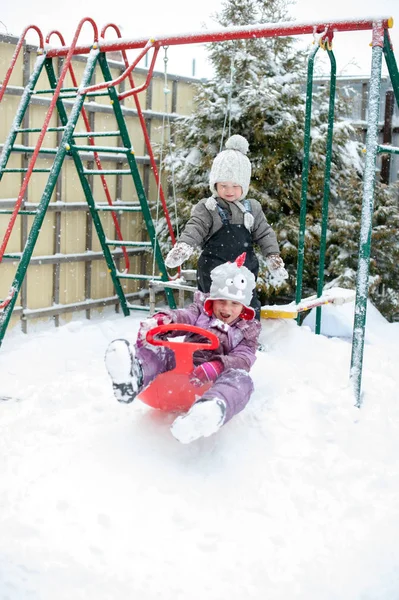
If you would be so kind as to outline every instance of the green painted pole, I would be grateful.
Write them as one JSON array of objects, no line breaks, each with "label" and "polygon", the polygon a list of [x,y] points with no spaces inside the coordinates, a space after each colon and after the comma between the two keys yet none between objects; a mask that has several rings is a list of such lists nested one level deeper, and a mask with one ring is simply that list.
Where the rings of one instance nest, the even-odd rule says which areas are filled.
[{"label": "green painted pole", "polygon": [[356,284],[356,295],[350,376],[354,391],[356,406],[361,407],[361,385],[367,305],[370,255],[371,247],[372,222],[374,203],[375,170],[378,144],[378,129],[381,81],[381,72],[383,40],[383,29],[380,23],[375,23],[373,28],[371,73],[369,89],[368,108],[368,125],[366,141],[366,154],[363,189],[359,251]]},{"label": "green painted pole", "polygon": [[384,32],[384,44],[383,49],[386,62],[394,93],[398,107],[399,107],[399,74],[397,65],[395,57],[392,48],[389,33],[386,29]]},{"label": "green painted pole", "polygon": [[28,82],[22,94],[18,109],[9,133],[4,143],[1,155],[0,156],[0,181],[7,163],[15,141],[20,129],[22,123],[34,89],[43,67],[46,57],[44,53],[43,55],[38,56]]},{"label": "green painted pole", "polygon": [[307,196],[309,172],[309,160],[311,139],[310,137],[311,121],[313,82],[314,59],[319,48],[318,44],[309,56],[308,63],[307,77],[306,98],[305,118],[304,135],[304,153],[302,173],[301,201],[300,206],[300,217],[298,247],[297,274],[296,289],[296,303],[299,303],[302,297],[303,269],[304,267],[304,252],[305,240],[306,222]]},{"label": "green painted pole", "polygon": [[[322,220],[320,241],[319,260],[317,287],[317,297],[321,296],[323,291],[326,244],[330,190],[331,163],[332,157],[333,134],[335,107],[336,83],[336,63],[333,51],[327,50],[331,66],[328,122],[328,126],[326,148],[326,158],[324,176],[324,184],[322,210]],[[321,324],[322,306],[316,308],[315,334],[320,334]]]}]

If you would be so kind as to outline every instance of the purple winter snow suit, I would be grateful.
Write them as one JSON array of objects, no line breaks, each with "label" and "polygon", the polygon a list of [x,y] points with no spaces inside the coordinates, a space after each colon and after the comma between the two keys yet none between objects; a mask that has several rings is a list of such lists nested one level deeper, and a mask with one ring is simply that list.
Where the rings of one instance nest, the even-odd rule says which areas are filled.
[{"label": "purple winter snow suit", "polygon": [[[224,370],[212,386],[201,398],[205,399],[220,398],[226,403],[226,414],[225,423],[244,408],[248,402],[254,388],[252,380],[248,373],[256,359],[256,352],[261,326],[260,322],[254,319],[249,321],[239,318],[231,325],[224,324],[213,316],[209,317],[204,311],[204,301],[209,294],[196,292],[194,302],[188,307],[184,309],[168,310],[163,311],[171,317],[173,323],[182,323],[194,325],[213,332],[219,339],[220,343],[218,348],[214,350],[199,350],[194,353],[193,360],[195,366],[210,361],[218,359],[224,364]],[[145,345],[141,347],[136,347],[137,356],[142,366],[144,379],[143,383],[145,387],[159,374],[175,367],[174,352],[163,347]],[[185,341],[198,342],[204,342],[206,339],[196,334],[189,334],[185,336]],[[180,334],[174,332],[167,337]]]}]

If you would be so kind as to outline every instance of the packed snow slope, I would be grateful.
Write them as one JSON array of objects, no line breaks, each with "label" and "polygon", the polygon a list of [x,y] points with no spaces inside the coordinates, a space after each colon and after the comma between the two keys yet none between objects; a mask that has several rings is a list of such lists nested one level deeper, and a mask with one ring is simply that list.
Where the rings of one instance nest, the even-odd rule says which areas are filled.
[{"label": "packed snow slope", "polygon": [[398,383],[399,325],[389,324],[370,306],[363,369],[363,405],[356,409],[348,379],[351,349],[350,329],[353,307],[323,308],[328,335],[315,336],[310,326],[298,327],[294,321],[264,321],[262,336],[264,347],[252,371],[256,389],[247,408],[212,437],[186,445],[179,444],[168,431],[174,415],[157,412],[138,401],[127,407],[116,403],[103,363],[104,349],[113,338],[136,334],[141,316],[124,317],[108,313],[92,321],[76,320],[57,329],[47,325],[26,335],[14,330],[8,333],[0,350],[0,395],[14,397],[0,403],[0,600],[9,600],[341,600],[393,600],[399,597],[399,428]]}]

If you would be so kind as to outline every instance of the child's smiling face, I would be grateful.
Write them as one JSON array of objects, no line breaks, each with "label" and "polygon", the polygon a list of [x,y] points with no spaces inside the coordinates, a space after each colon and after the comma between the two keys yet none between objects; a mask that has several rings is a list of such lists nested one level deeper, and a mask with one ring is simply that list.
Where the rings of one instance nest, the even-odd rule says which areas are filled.
[{"label": "child's smiling face", "polygon": [[243,306],[240,302],[222,299],[213,300],[213,312],[216,318],[228,324],[230,324],[238,318],[242,312]]},{"label": "child's smiling face", "polygon": [[238,200],[241,196],[243,192],[242,187],[232,182],[217,182],[216,185],[216,189],[219,196],[221,198],[228,202],[233,202]]}]

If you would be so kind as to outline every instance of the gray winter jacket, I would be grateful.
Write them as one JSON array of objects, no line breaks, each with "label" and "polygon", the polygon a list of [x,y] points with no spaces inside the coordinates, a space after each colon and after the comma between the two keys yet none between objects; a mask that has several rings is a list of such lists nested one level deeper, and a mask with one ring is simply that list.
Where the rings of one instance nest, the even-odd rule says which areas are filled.
[{"label": "gray winter jacket", "polygon": [[[222,220],[217,207],[211,208],[213,203],[209,199],[202,199],[193,209],[190,218],[187,222],[183,232],[179,238],[178,242],[184,242],[193,248],[200,247],[215,233],[222,227]],[[251,207],[251,211],[254,221],[251,231],[253,243],[258,245],[263,256],[265,257],[271,254],[279,254],[279,247],[277,241],[276,235],[272,228],[268,223],[265,217],[260,204],[256,199],[249,199]],[[245,213],[233,202],[227,202],[218,197],[216,200],[223,209],[227,210],[231,225],[243,225]]]}]

